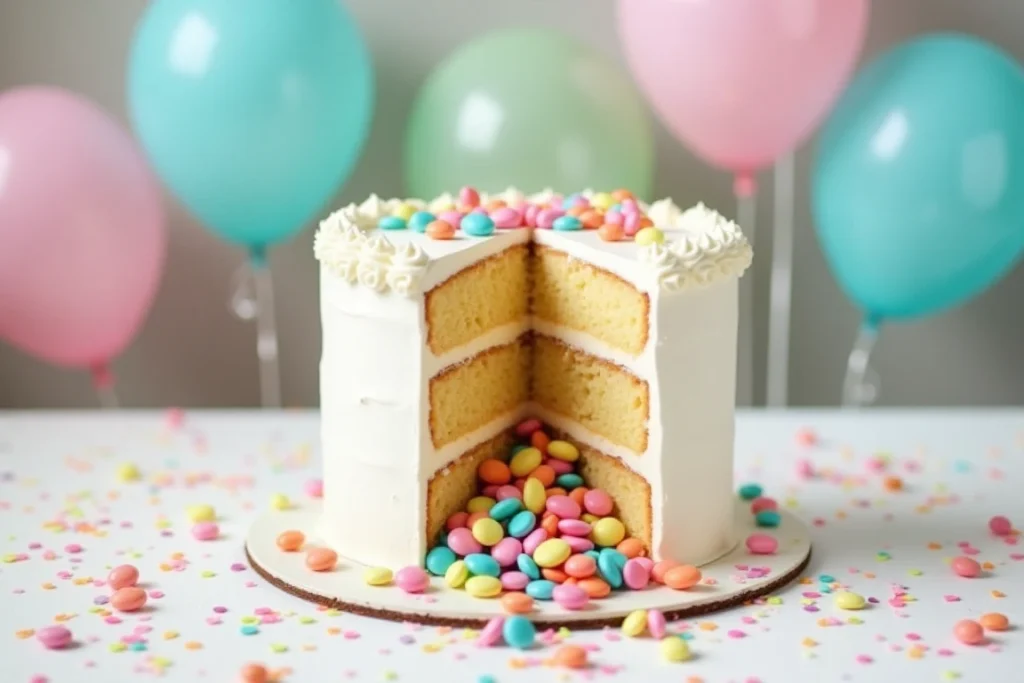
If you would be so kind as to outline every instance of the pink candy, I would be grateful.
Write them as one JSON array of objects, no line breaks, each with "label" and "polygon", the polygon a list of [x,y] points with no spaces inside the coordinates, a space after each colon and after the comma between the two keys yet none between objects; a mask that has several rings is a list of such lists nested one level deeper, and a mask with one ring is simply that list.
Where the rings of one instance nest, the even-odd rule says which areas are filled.
[{"label": "pink candy", "polygon": [[523,221],[526,226],[531,227],[537,227],[537,218],[541,209],[534,204],[529,204],[526,208],[523,214]]},{"label": "pink candy", "polygon": [[576,536],[567,536],[569,535],[561,537],[571,549],[573,553],[582,553],[594,548],[594,543],[587,538]]},{"label": "pink candy", "polygon": [[[548,539],[548,532],[544,529],[539,527],[526,536],[526,537],[523,541],[523,552],[524,552],[532,556],[539,545]],[[449,539],[449,546],[450,544],[450,537]]]},{"label": "pink candy", "polygon": [[471,554],[482,552],[482,546],[473,536],[471,530],[466,527],[459,527],[449,532],[447,543],[449,548],[459,556],[465,556]]},{"label": "pink candy", "polygon": [[36,631],[36,638],[48,649],[61,649],[68,646],[72,640],[72,634],[70,630],[63,626],[56,625],[41,628]]},{"label": "pink candy", "polygon": [[547,229],[551,229],[553,226],[556,219],[564,215],[565,212],[559,209],[550,208],[541,210],[538,214],[536,220],[538,228]]},{"label": "pink candy", "polygon": [[504,207],[491,212],[490,217],[494,222],[496,227],[500,229],[518,228],[523,222],[523,215],[517,210],[512,208]]},{"label": "pink candy", "polygon": [[511,485],[504,485],[497,488],[496,492],[494,497],[499,501],[511,498],[522,499],[522,491],[515,486]]},{"label": "pink candy", "polygon": [[556,586],[553,590],[552,595],[553,599],[557,604],[565,609],[572,610],[579,610],[584,608],[589,602],[589,597],[585,590],[574,584],[562,584]]},{"label": "pink candy", "polygon": [[968,557],[960,556],[953,559],[951,563],[951,569],[959,576],[967,578],[975,578],[981,575],[982,571],[981,565],[976,561]]},{"label": "pink candy", "polygon": [[989,522],[989,528],[993,534],[1000,536],[1008,536],[1013,530],[1013,526],[1011,522],[1007,517],[1001,516],[993,516]]},{"label": "pink candy", "polygon": [[484,486],[481,490],[481,495],[491,498],[496,498],[499,486],[494,484]]},{"label": "pink candy", "polygon": [[460,224],[464,215],[462,212],[456,211],[443,211],[437,217],[437,219],[445,222],[453,226],[458,227]]},{"label": "pink candy", "polygon": [[518,571],[511,571],[501,574],[500,579],[503,589],[509,591],[520,591],[526,588],[530,580],[529,576],[522,572]]},{"label": "pink candy", "polygon": [[395,583],[399,588],[408,593],[421,593],[425,591],[429,585],[429,577],[423,569],[417,566],[408,566],[399,570],[395,576]]},{"label": "pink candy", "polygon": [[624,221],[624,217],[621,212],[614,210],[610,210],[605,214],[604,221],[606,224],[617,225],[622,225]]},{"label": "pink candy", "polygon": [[555,471],[556,475],[560,475],[573,472],[574,467],[573,463],[553,458],[549,458],[544,463],[551,467]]},{"label": "pink candy", "polygon": [[653,572],[654,562],[651,558],[647,557],[635,557],[631,561],[639,563],[645,566],[649,574]]},{"label": "pink candy", "polygon": [[116,591],[121,588],[128,587],[136,585],[139,577],[138,569],[132,565],[127,564],[120,565],[111,570],[107,578],[107,582],[111,589]]},{"label": "pink candy", "polygon": [[528,419],[518,424],[515,429],[516,435],[521,438],[528,438],[535,432],[541,429],[543,425],[539,419]]},{"label": "pink candy", "polygon": [[576,519],[561,519],[558,524],[558,530],[563,534],[571,536],[582,537],[589,536],[592,527],[589,523]]},{"label": "pink candy", "polygon": [[219,535],[219,528],[217,524],[213,522],[198,522],[192,528],[192,535],[196,540],[205,541],[215,540]]},{"label": "pink candy", "polygon": [[634,590],[639,590],[646,588],[650,580],[650,569],[643,563],[634,558],[627,561],[624,566],[622,572],[624,582],[630,588]]},{"label": "pink candy", "polygon": [[626,214],[623,222],[624,232],[626,236],[633,237],[639,231],[642,217],[637,213]]},{"label": "pink candy", "polygon": [[498,616],[490,619],[481,631],[476,642],[477,646],[484,647],[489,647],[494,645],[501,641],[505,617]]},{"label": "pink candy", "polygon": [[508,567],[516,564],[517,558],[523,551],[523,545],[520,540],[512,537],[506,537],[501,540],[491,548],[491,555],[498,563],[502,567]]},{"label": "pink candy", "polygon": [[479,193],[476,189],[467,186],[460,189],[459,194],[459,203],[471,207],[475,207],[479,205],[481,200]]},{"label": "pink candy", "polygon": [[660,610],[654,609],[648,611],[647,618],[647,623],[648,629],[653,637],[660,640],[666,634],[666,619],[664,615]]},{"label": "pink candy", "polygon": [[774,554],[778,548],[778,541],[771,535],[760,533],[756,533],[748,536],[745,542],[749,552],[756,554]]},{"label": "pink candy", "polygon": [[322,498],[323,494],[323,479],[311,479],[306,482],[304,486],[305,493],[309,496],[315,498]]},{"label": "pink candy", "polygon": [[580,506],[574,500],[567,496],[563,495],[556,495],[547,498],[545,503],[546,509],[556,515],[561,519],[578,519],[582,512]]},{"label": "pink candy", "polygon": [[751,510],[752,514],[756,514],[762,511],[767,510],[773,511],[778,509],[778,502],[771,498],[762,496],[753,500],[751,504]]},{"label": "pink candy", "polygon": [[605,492],[599,489],[593,489],[586,492],[583,498],[583,505],[587,512],[602,517],[611,515],[613,507],[613,502],[610,496]]}]

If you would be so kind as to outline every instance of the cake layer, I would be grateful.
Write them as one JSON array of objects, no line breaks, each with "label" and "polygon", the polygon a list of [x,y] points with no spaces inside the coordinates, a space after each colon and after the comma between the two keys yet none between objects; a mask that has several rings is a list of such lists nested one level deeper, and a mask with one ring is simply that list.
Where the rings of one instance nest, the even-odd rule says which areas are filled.
[{"label": "cake layer", "polygon": [[570,346],[559,340],[545,335],[535,334],[532,369],[532,400],[543,408],[578,422],[589,430],[618,445],[641,455],[648,449],[648,423],[650,416],[650,390],[647,382],[634,376],[624,368]]},{"label": "cake layer", "polygon": [[650,298],[620,276],[589,264],[562,251],[535,244],[531,266],[533,281],[532,315],[538,319],[588,334],[615,348],[636,356],[643,352],[648,340],[649,331]]},{"label": "cake layer", "polygon": [[490,348],[457,365],[449,367],[429,381],[429,421],[431,440],[434,448],[440,448],[466,434],[518,408],[529,400],[531,344],[530,335],[525,335],[510,343]]},{"label": "cake layer", "polygon": [[473,264],[449,278],[425,294],[425,313],[427,329],[427,343],[432,353],[439,355],[468,343],[492,329],[522,320],[528,315],[529,287],[527,260],[529,252],[527,245],[521,244],[506,249]]},{"label": "cake layer", "polygon": [[429,480],[427,488],[426,516],[425,531],[428,546],[435,543],[448,518],[453,514],[464,509],[468,501],[475,495],[477,488],[477,469],[484,460],[495,458],[507,461],[514,440],[510,430],[503,430],[501,433],[469,450],[454,461],[435,472]]},{"label": "cake layer", "polygon": [[580,452],[579,472],[589,488],[597,488],[606,491],[615,503],[613,515],[618,517],[626,527],[627,535],[641,540],[649,555],[652,549],[653,511],[651,486],[647,480],[629,467],[622,460],[574,440]]}]

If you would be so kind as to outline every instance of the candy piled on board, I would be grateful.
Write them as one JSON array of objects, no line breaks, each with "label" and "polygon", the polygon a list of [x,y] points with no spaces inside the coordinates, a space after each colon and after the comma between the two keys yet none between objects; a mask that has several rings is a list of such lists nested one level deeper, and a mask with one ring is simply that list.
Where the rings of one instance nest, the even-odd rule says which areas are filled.
[{"label": "candy piled on board", "polygon": [[553,195],[546,201],[509,201],[499,198],[483,199],[478,191],[471,187],[464,187],[452,201],[435,200],[427,210],[419,210],[411,203],[400,203],[391,214],[380,218],[377,227],[389,231],[409,229],[439,240],[453,239],[458,228],[471,237],[488,237],[498,229],[536,228],[560,231],[595,230],[603,241],[617,241],[631,239],[643,247],[664,242],[665,236],[645,213],[632,193],[623,189],[587,196],[577,193],[566,196]]},{"label": "candy piled on board", "polygon": [[702,579],[698,568],[665,560],[654,564],[639,539],[628,537],[624,523],[615,515],[612,497],[600,488],[588,489],[577,469],[580,453],[569,441],[552,440],[538,420],[526,420],[515,429],[521,442],[514,446],[509,461],[487,459],[478,466],[479,494],[468,502],[466,509],[450,516],[440,542],[427,553],[424,566],[429,573],[443,578],[449,587],[465,589],[472,596],[485,599],[502,596],[502,609],[513,615],[531,611],[533,600],[552,600],[569,611],[584,609],[590,600],[606,597],[614,590],[643,590],[653,581],[678,590],[690,589]]}]

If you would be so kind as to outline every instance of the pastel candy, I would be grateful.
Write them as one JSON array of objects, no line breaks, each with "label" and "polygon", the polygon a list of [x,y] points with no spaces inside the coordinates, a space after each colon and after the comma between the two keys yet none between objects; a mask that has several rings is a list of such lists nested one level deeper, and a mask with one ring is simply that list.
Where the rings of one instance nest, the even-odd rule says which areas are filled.
[{"label": "pastel candy", "polygon": [[536,564],[531,556],[525,553],[521,553],[518,557],[516,563],[519,570],[525,574],[531,579],[535,580],[540,579],[541,575],[540,569]]},{"label": "pastel candy", "polygon": [[523,552],[522,541],[512,537],[507,537],[503,539],[491,549],[491,555],[498,563],[502,567],[509,567],[515,565],[518,557]]},{"label": "pastel candy", "polygon": [[543,568],[552,568],[562,564],[571,555],[571,548],[564,540],[555,538],[546,540],[537,547],[533,554],[533,558],[537,565]]},{"label": "pastel candy", "polygon": [[463,556],[481,552],[482,548],[481,544],[474,538],[470,529],[464,527],[460,527],[449,532],[447,540],[448,547],[458,555]]},{"label": "pastel candy", "polygon": [[475,576],[488,576],[497,577],[500,573],[500,564],[494,557],[481,553],[467,555],[464,559],[464,561],[471,574]]},{"label": "pastel candy", "polygon": [[638,562],[637,559],[629,559],[625,564],[622,570],[622,575],[625,585],[631,589],[636,590],[640,590],[647,587],[650,579],[650,571],[643,562]]},{"label": "pastel candy", "polygon": [[530,534],[534,529],[536,525],[536,515],[531,510],[522,510],[514,515],[508,522],[508,532],[510,536],[517,538],[523,538]]},{"label": "pastel candy", "polygon": [[578,519],[581,514],[581,507],[571,498],[564,495],[555,495],[547,498],[546,503],[546,509],[556,515],[561,519]]}]

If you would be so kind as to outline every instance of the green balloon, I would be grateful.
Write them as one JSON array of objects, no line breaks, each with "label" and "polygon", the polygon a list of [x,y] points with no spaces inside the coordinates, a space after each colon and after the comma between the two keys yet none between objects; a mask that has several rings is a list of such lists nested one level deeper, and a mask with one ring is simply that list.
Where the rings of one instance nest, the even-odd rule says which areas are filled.
[{"label": "green balloon", "polygon": [[548,187],[565,194],[588,188],[603,191],[625,188],[649,200],[653,168],[653,140],[648,114],[630,80],[616,64],[584,44],[550,30],[519,29],[494,32],[465,45],[438,67],[420,90],[408,123],[404,162],[406,186],[411,195],[427,198],[468,186],[493,193],[511,185],[531,193]]}]

